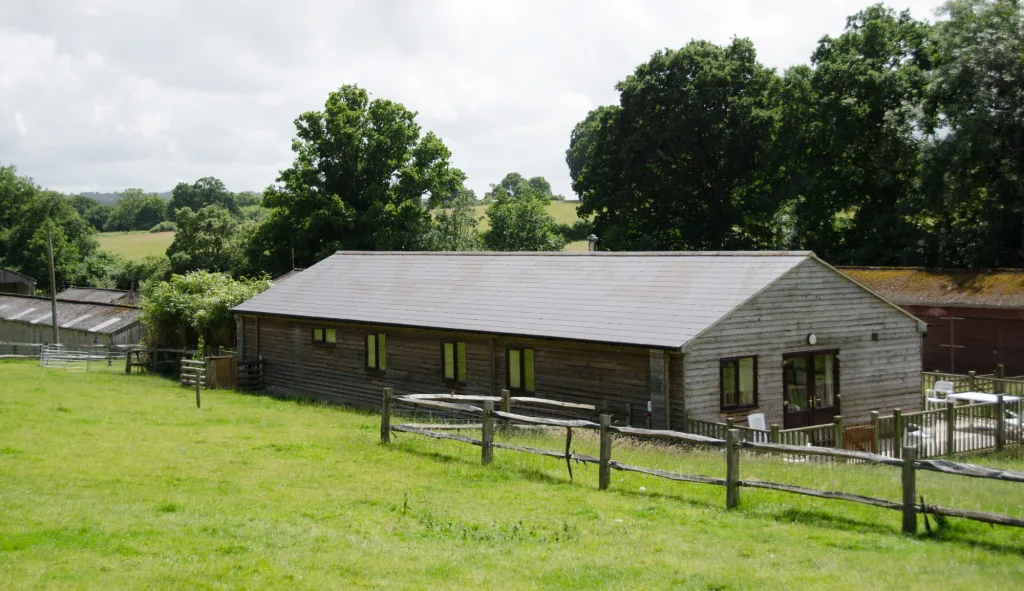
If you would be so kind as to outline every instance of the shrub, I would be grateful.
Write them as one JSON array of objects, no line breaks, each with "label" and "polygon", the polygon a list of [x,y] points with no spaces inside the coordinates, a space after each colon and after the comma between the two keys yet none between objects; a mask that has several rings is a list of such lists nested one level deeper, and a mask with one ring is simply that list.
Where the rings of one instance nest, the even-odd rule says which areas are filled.
[{"label": "shrub", "polygon": [[175,222],[169,220],[165,220],[158,223],[152,227],[149,231],[151,233],[174,231],[176,230],[176,226]]},{"label": "shrub", "polygon": [[558,225],[558,231],[565,237],[568,242],[586,240],[589,235],[593,233],[593,222],[585,219],[577,219],[571,225],[563,223]]},{"label": "shrub", "polygon": [[268,288],[270,284],[268,278],[250,279],[232,279],[228,274],[195,271],[182,275],[173,275],[169,281],[153,282],[144,285],[141,319],[146,329],[146,343],[151,346],[181,348],[195,348],[202,351],[207,347],[215,347],[219,345],[232,346],[235,342],[235,323],[231,308],[247,300]]}]

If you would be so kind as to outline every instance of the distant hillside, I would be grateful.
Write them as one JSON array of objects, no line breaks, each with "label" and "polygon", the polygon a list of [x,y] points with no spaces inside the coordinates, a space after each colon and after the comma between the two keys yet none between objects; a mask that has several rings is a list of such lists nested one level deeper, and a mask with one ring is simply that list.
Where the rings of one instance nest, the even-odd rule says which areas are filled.
[{"label": "distant hillside", "polygon": [[[118,193],[83,192],[78,194],[94,199],[102,204],[113,204],[118,198]],[[171,195],[170,191],[155,193],[159,196],[166,199],[170,199]]]}]

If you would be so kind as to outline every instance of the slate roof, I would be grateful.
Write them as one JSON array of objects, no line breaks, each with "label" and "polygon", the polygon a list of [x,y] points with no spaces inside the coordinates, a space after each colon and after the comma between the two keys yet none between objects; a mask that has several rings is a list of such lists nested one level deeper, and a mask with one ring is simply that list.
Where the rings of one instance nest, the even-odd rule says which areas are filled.
[{"label": "slate roof", "polygon": [[597,253],[421,253],[339,252],[234,308],[235,312],[522,336],[554,338],[677,349],[812,255],[808,252]]},{"label": "slate roof", "polygon": [[[138,322],[139,308],[90,302],[74,302],[57,300],[57,310],[58,327],[102,334],[112,334]],[[0,294],[0,320],[45,326],[51,326],[51,303],[49,298],[30,296],[21,296],[9,294]]]},{"label": "slate roof", "polygon": [[899,305],[923,305],[1016,308],[1024,308],[1024,270],[989,270],[983,271],[888,267],[845,267],[840,270],[880,295]]}]

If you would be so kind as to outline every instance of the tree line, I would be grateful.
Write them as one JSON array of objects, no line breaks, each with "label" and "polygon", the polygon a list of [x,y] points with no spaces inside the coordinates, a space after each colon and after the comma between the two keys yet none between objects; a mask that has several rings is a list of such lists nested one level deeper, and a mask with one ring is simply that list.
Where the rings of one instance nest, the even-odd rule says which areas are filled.
[{"label": "tree line", "polygon": [[781,74],[758,63],[753,42],[739,38],[724,46],[696,40],[680,49],[659,51],[616,86],[620,103],[595,109],[574,128],[566,158],[582,215],[592,217],[604,249],[633,250],[807,249],[836,264],[913,265],[940,267],[1018,267],[1024,265],[1024,58],[1024,14],[1018,0],[951,0],[942,6],[938,23],[930,24],[877,4],[851,16],[842,35],[821,37],[808,65],[793,66]]},{"label": "tree line", "polygon": [[[109,207],[85,196],[66,196],[40,188],[10,166],[0,167],[0,264],[36,277],[47,290],[46,226],[52,227],[59,288],[68,285],[129,288],[199,270],[252,278],[308,266],[339,250],[556,250],[595,231],[604,250],[810,249],[836,264],[992,267],[1024,265],[1024,12],[1016,0],[950,0],[934,25],[878,4],[852,15],[840,36],[822,36],[808,63],[780,73],[759,63],[752,41],[737,38],[724,46],[696,40],[681,48],[659,51],[618,84],[619,104],[595,108],[571,133],[566,158],[582,221],[561,228],[544,207],[558,196],[545,178],[508,173],[478,200],[442,139],[419,126],[415,111],[350,84],[329,94],[322,109],[301,113],[295,121],[294,160],[263,193],[233,193],[212,176],[176,185],[168,199],[131,188]],[[164,255],[131,262],[97,249],[96,231],[175,229],[175,240]],[[485,205],[487,229],[483,232],[476,206]]]}]

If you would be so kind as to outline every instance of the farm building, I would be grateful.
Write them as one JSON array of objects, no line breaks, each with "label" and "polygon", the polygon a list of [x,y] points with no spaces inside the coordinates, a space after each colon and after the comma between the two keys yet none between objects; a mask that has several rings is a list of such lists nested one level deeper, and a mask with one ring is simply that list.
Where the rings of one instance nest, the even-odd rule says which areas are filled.
[{"label": "farm building", "polygon": [[9,293],[25,295],[34,295],[36,287],[36,280],[23,274],[12,271],[4,268],[0,268],[0,294],[5,293]]},{"label": "farm building", "polygon": [[[139,343],[143,332],[138,307],[92,302],[57,300],[56,305],[60,343],[71,345],[101,344],[108,345],[126,345]],[[26,343],[40,343],[52,341],[51,304],[50,298],[7,294],[0,294],[0,341]]]},{"label": "farm building", "polygon": [[116,304],[135,305],[139,304],[139,297],[137,292],[133,291],[95,288],[81,287],[71,287],[57,293],[57,298],[72,301]]},{"label": "farm building", "polygon": [[383,386],[401,393],[454,392],[494,396],[506,387],[518,394],[594,404],[614,414],[618,423],[628,416],[638,423],[648,408],[653,427],[682,427],[685,418],[744,420],[749,413],[765,413],[768,422],[791,427],[831,422],[836,414],[858,419],[875,409],[915,408],[920,405],[921,334],[926,325],[807,252],[659,253],[396,253],[340,252],[235,307],[241,356],[264,358],[264,379],[269,390],[367,407],[379,404]]},{"label": "farm building", "polygon": [[842,270],[858,281],[915,315],[929,325],[923,347],[923,370],[962,373],[973,370],[981,374],[991,373],[999,364],[1003,364],[1007,375],[1024,375],[1024,270],[944,270],[915,268],[851,267]]}]

